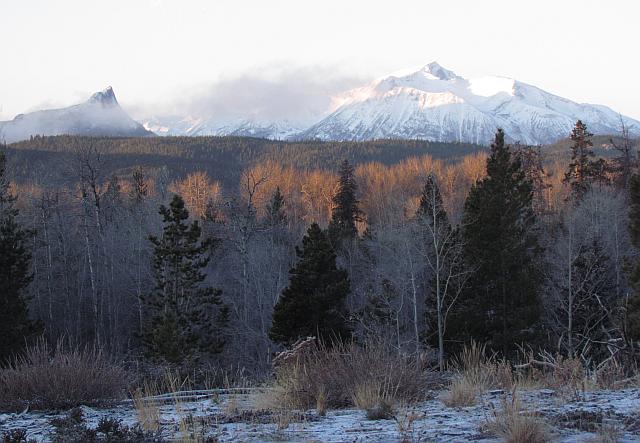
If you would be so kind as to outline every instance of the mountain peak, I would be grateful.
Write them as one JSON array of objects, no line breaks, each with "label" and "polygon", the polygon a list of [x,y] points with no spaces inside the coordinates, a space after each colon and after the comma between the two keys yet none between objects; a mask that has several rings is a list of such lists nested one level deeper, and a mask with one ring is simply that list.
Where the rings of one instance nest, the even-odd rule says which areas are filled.
[{"label": "mountain peak", "polygon": [[443,68],[440,64],[434,61],[422,67],[422,71],[431,75],[441,80],[452,80],[458,76],[452,71]]},{"label": "mountain peak", "polygon": [[108,87],[101,91],[95,93],[90,97],[89,102],[92,103],[96,103],[100,104],[104,106],[117,106],[118,104],[115,94],[112,87],[108,85]]},{"label": "mountain peak", "polygon": [[[466,79],[443,67],[434,61],[421,68],[394,74],[342,94],[334,103],[338,104],[331,114],[300,134],[299,138],[334,140],[411,139],[486,144],[491,142],[498,127],[504,128],[509,142],[519,141],[525,144],[544,144],[554,142],[570,134],[577,119],[582,119],[594,134],[613,134],[619,131],[620,115],[606,107],[575,103],[511,78],[492,76]],[[631,133],[640,134],[640,121],[622,117]]]}]

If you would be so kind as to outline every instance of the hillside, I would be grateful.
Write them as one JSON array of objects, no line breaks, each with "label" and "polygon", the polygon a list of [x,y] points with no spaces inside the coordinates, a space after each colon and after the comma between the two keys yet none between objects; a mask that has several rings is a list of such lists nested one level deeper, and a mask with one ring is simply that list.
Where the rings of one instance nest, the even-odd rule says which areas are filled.
[{"label": "hillside", "polygon": [[140,165],[158,173],[164,167],[170,178],[196,170],[203,170],[226,186],[236,186],[242,170],[249,166],[262,161],[272,160],[286,166],[291,166],[301,169],[335,169],[341,160],[347,159],[354,164],[373,162],[392,164],[409,157],[429,154],[435,158],[451,159],[486,149],[478,145],[407,140],[382,140],[362,142],[326,142],[316,141],[294,142],[279,142],[247,137],[152,137],[120,138],[65,136],[37,137],[7,146],[9,157],[17,181],[49,181],[58,183],[67,181],[76,154],[85,149],[94,149],[102,155],[106,175],[127,173],[133,166]]}]

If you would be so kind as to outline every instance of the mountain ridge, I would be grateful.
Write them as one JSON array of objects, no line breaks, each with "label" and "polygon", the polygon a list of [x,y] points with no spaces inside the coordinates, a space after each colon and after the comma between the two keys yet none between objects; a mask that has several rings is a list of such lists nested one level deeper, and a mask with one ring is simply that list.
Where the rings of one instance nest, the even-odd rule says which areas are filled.
[{"label": "mountain ridge", "polygon": [[640,135],[640,122],[620,115],[606,106],[577,103],[545,91],[535,86],[506,77],[492,76],[466,79],[443,67],[435,61],[418,70],[404,75],[392,75],[378,79],[362,87],[349,90],[335,100],[340,105],[329,115],[299,135],[300,138],[317,138],[323,140],[352,140],[357,141],[378,138],[415,138],[436,141],[455,141],[488,144],[497,127],[502,127],[511,141],[519,141],[526,144],[547,144],[568,135],[576,121],[581,118],[594,134],[619,133],[621,118],[633,135]]},{"label": "mountain ridge", "polygon": [[490,144],[497,127],[504,129],[509,142],[537,145],[552,143],[569,135],[576,121],[581,119],[595,135],[620,133],[623,122],[632,137],[640,137],[640,121],[622,115],[603,105],[578,103],[509,77],[489,76],[466,79],[434,61],[418,69],[386,76],[332,97],[332,109],[309,126],[283,119],[277,120],[259,119],[251,117],[217,118],[194,115],[155,116],[142,120],[142,124],[134,120],[121,108],[111,87],[95,93],[86,102],[65,108],[38,111],[16,116],[13,120],[0,122],[0,137],[9,142],[27,139],[32,135],[159,136],[245,136],[277,140],[361,141],[380,139],[416,139],[429,141]]},{"label": "mountain ridge", "polygon": [[134,120],[120,107],[112,87],[110,86],[103,90],[95,93],[86,101],[82,103],[63,108],[42,110],[18,115],[12,120],[0,121],[0,138],[9,143],[27,139],[32,136],[41,135],[79,135],[102,136],[150,136],[155,134],[148,131],[139,123]]}]

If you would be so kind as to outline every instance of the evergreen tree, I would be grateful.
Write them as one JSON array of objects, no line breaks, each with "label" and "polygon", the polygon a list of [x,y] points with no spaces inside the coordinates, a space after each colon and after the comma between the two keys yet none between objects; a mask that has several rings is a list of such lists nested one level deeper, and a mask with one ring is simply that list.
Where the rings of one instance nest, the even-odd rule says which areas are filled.
[{"label": "evergreen tree", "polygon": [[341,163],[339,175],[338,189],[332,200],[333,206],[332,217],[328,229],[329,238],[335,247],[339,247],[343,240],[356,238],[357,234],[356,222],[361,219],[361,212],[358,206],[358,201],[356,197],[357,188],[357,184],[355,180],[354,169],[346,159]]},{"label": "evergreen tree", "polygon": [[581,199],[590,188],[595,181],[606,181],[607,164],[603,159],[594,160],[593,145],[591,138],[593,134],[589,132],[585,124],[579,119],[571,132],[571,140],[573,143],[571,147],[572,154],[570,163],[563,181],[571,186],[572,196],[576,199]]},{"label": "evergreen tree", "polygon": [[31,321],[28,314],[27,298],[24,292],[33,278],[30,272],[31,256],[27,248],[30,232],[21,228],[17,222],[18,210],[14,205],[16,198],[9,193],[9,182],[6,176],[6,159],[4,153],[0,151],[0,364],[16,353],[20,351],[26,340],[40,330],[39,323]]},{"label": "evergreen tree", "polygon": [[451,228],[438,185],[433,174],[429,174],[426,181],[421,194],[417,215],[421,224],[427,224],[429,228],[438,231],[442,230],[442,234],[446,234]]},{"label": "evergreen tree", "polygon": [[275,342],[287,345],[307,336],[315,336],[326,341],[349,339],[351,333],[347,323],[347,312],[345,306],[345,300],[350,290],[350,284],[346,270],[337,268],[335,252],[326,235],[317,224],[312,223],[302,241],[302,249],[296,247],[298,262],[290,271],[289,287],[285,288],[274,308],[273,321],[269,336]]},{"label": "evergreen tree", "polygon": [[286,215],[284,211],[285,200],[281,193],[279,185],[276,190],[272,196],[270,201],[267,205],[266,212],[268,225],[272,228],[283,225],[286,221]]},{"label": "evergreen tree", "polygon": [[[626,324],[628,338],[634,341],[640,341],[640,259],[636,258],[629,275],[629,281],[632,291],[627,301],[626,318]],[[633,174],[629,182],[629,230],[631,242],[636,248],[640,248],[640,176],[637,174]]]},{"label": "evergreen tree", "polygon": [[532,184],[527,178],[517,157],[513,156],[510,148],[504,144],[504,132],[499,128],[487,162],[487,176],[472,187],[465,203],[462,227],[464,255],[465,262],[472,266],[474,273],[469,281],[462,301],[464,312],[461,317],[465,328],[471,336],[480,341],[487,341],[494,350],[502,351],[505,355],[515,350],[517,344],[531,340],[534,327],[539,319],[538,290],[540,279],[535,260],[540,251],[534,230],[535,218],[532,208]]},{"label": "evergreen tree", "polygon": [[[398,298],[398,293],[392,282],[384,277],[380,283],[380,291],[376,291],[373,287],[369,287],[366,303],[361,310],[359,314],[363,322],[367,324],[369,330],[373,326],[381,330],[393,331],[396,327],[398,312],[396,307]],[[397,328],[404,330],[404,325]]]},{"label": "evergreen tree", "polygon": [[153,268],[156,285],[154,291],[144,298],[149,323],[143,334],[143,345],[150,356],[172,363],[179,363],[197,359],[204,355],[210,355],[221,351],[224,344],[222,330],[227,321],[228,309],[222,302],[220,290],[207,286],[204,282],[206,276],[203,272],[210,260],[211,239],[201,240],[201,229],[197,221],[187,224],[189,214],[181,198],[175,194],[168,208],[162,205],[159,212],[163,217],[164,224],[163,233],[160,238],[153,236],[149,237],[154,247]]}]

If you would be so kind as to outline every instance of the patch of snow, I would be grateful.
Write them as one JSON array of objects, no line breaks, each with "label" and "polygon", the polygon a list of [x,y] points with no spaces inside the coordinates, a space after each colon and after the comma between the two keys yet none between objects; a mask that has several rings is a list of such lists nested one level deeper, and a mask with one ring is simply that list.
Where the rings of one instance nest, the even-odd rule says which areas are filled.
[{"label": "patch of snow", "polygon": [[[277,440],[294,442],[311,440],[327,442],[362,441],[380,442],[395,441],[404,438],[414,441],[464,442],[472,440],[483,442],[498,442],[497,438],[484,432],[482,428],[494,411],[500,410],[502,401],[510,396],[498,390],[485,394],[475,406],[459,408],[446,408],[437,397],[400,412],[396,418],[401,421],[406,414],[413,413],[417,417],[409,431],[400,432],[396,419],[369,421],[363,411],[351,409],[329,411],[326,416],[298,423],[292,423],[285,429],[278,430],[275,423],[244,422],[230,423],[215,420],[222,412],[228,397],[222,395],[219,402],[209,399],[182,403],[178,408],[170,404],[160,405],[160,422],[163,436],[167,438],[179,438],[179,421],[188,415],[208,420],[205,434],[216,437],[220,441],[247,441],[264,442]],[[544,420],[552,425],[568,414],[578,412],[587,412],[603,414],[621,430],[620,442],[638,441],[640,436],[635,430],[625,429],[625,423],[635,418],[640,407],[640,389],[586,392],[577,400],[565,402],[550,390],[519,391],[521,403],[526,409],[538,413]],[[27,429],[29,438],[45,442],[51,429],[49,422],[52,418],[63,416],[60,412],[31,412],[22,414],[0,414],[0,431],[19,428]],[[114,407],[105,409],[83,407],[86,423],[94,428],[102,417],[116,418],[129,427],[137,423],[136,413],[131,402],[125,402]],[[571,427],[551,427],[556,441],[565,442],[585,441],[594,435]],[[235,398],[240,408],[249,410],[252,406],[250,397],[236,394]]]}]

